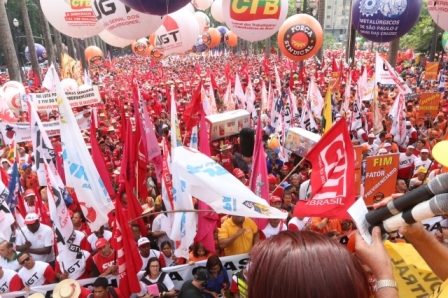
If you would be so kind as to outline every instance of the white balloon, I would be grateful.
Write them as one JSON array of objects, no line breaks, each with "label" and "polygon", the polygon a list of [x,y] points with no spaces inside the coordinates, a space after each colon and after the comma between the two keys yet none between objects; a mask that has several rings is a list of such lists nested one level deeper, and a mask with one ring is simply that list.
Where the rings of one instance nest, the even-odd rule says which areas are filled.
[{"label": "white balloon", "polygon": [[199,11],[194,13],[197,21],[199,25],[199,34],[201,35],[210,28],[210,20],[208,16],[204,13]]},{"label": "white balloon", "polygon": [[199,34],[199,25],[195,18],[194,14],[189,13],[186,9],[182,9],[180,10],[168,15],[164,21],[162,26],[156,31],[155,46],[157,48],[161,48],[165,55],[173,53],[182,53],[187,51],[192,48],[196,41],[196,39]]},{"label": "white balloon", "polygon": [[21,102],[20,93],[18,89],[15,89],[9,88],[7,91],[3,92],[3,96],[2,96],[4,100],[7,104],[10,109],[14,112],[19,112],[22,107]]},{"label": "white balloon", "polygon": [[66,78],[61,81],[61,85],[64,91],[67,92],[73,92],[78,91],[78,84],[75,79],[70,78]]},{"label": "white balloon", "polygon": [[[52,25],[60,32],[71,37],[85,39],[83,38],[93,37],[99,33],[104,29],[102,23],[98,22],[88,1],[78,1],[56,0],[41,0],[40,3],[45,16]],[[81,3],[82,6],[76,6],[70,3]]]},{"label": "white balloon", "polygon": [[[288,11],[288,0],[269,1],[263,2],[259,1],[243,2],[238,2],[245,5],[230,5],[235,2],[232,0],[217,0],[214,4],[218,1],[222,3],[221,7],[222,11],[221,12],[224,17],[224,21],[230,30],[240,38],[252,42],[263,40],[275,34],[280,28],[286,19]],[[216,17],[213,13],[213,5],[212,7],[212,14],[215,19]]]},{"label": "white balloon", "polygon": [[209,8],[212,4],[212,0],[194,0],[191,2],[195,8],[201,10],[205,10]]},{"label": "white balloon", "polygon": [[224,22],[224,16],[222,10],[223,1],[221,0],[215,0],[212,5],[211,8],[211,13],[214,19],[219,22]]},{"label": "white balloon", "polygon": [[92,9],[98,21],[102,24],[104,28],[114,35],[121,38],[135,40],[149,35],[153,33],[162,25],[164,18],[156,15],[145,14],[129,8],[119,0],[92,0]]},{"label": "white balloon", "polygon": [[27,93],[26,92],[25,88],[22,83],[15,81],[8,81],[2,86],[0,90],[6,93],[9,90],[16,90],[20,93],[23,94]]},{"label": "white balloon", "polygon": [[195,12],[194,5],[193,7],[192,3],[188,3],[187,5],[180,9],[185,9],[194,14]]},{"label": "white balloon", "polygon": [[108,44],[115,47],[123,48],[131,44],[134,40],[124,39],[116,36],[106,30],[105,30],[98,34],[101,39]]}]

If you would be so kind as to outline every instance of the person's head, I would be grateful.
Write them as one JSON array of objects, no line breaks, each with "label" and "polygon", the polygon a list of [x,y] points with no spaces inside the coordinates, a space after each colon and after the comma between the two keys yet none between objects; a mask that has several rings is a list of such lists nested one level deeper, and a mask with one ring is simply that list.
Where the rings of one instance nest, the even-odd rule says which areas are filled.
[{"label": "person's head", "polygon": [[104,238],[100,238],[95,242],[95,246],[99,254],[100,253],[103,257],[107,257],[111,255],[112,253],[113,252],[109,242]]},{"label": "person's head", "polygon": [[171,257],[173,252],[172,249],[172,245],[170,241],[164,241],[163,243],[162,241],[161,247],[162,253],[167,257]]},{"label": "person's head", "polygon": [[71,217],[71,218],[73,225],[78,226],[81,224],[82,224],[83,220],[83,216],[81,212],[77,211],[75,211]]},{"label": "person's head", "polygon": [[433,131],[432,130],[429,134],[429,140],[433,140],[437,138],[437,132]]},{"label": "person's head", "polygon": [[35,262],[30,254],[26,252],[22,252],[18,254],[17,259],[17,260],[20,265],[28,270],[32,269],[34,266]]},{"label": "person's head", "polygon": [[149,239],[146,237],[140,237],[142,238],[138,239],[138,248],[140,252],[140,254],[144,257],[148,257],[150,253],[151,245]]},{"label": "person's head", "polygon": [[207,284],[207,283],[211,278],[211,276],[207,268],[203,267],[198,267],[194,269],[193,270],[193,279],[192,284],[201,290],[205,288]]},{"label": "person's head", "polygon": [[7,159],[3,159],[2,161],[2,165],[5,170],[8,170],[11,166],[8,160]]},{"label": "person's head", "polygon": [[4,241],[0,243],[0,256],[3,258],[5,258],[10,255],[14,248],[13,245],[13,243],[6,241]]},{"label": "person's head", "polygon": [[209,272],[213,274],[217,273],[221,271],[223,267],[222,263],[218,256],[214,255],[213,255],[209,257],[206,264],[206,267]]},{"label": "person's head", "polygon": [[285,176],[288,175],[289,171],[289,167],[287,165],[283,165],[280,170],[281,174]]},{"label": "person's head", "polygon": [[399,242],[397,240],[400,238],[397,231],[393,231],[395,232],[390,232],[388,238],[389,241],[395,243]]},{"label": "person's head", "polygon": [[25,218],[25,220],[24,222],[30,232],[34,233],[38,230],[40,226],[39,217],[36,213],[28,213]]},{"label": "person's head", "polygon": [[94,233],[97,237],[99,240],[99,238],[103,238],[104,232],[104,226],[102,226],[96,231],[94,231]]},{"label": "person's head", "polygon": [[283,195],[283,204],[286,206],[290,206],[292,203],[292,193],[289,191],[285,191]]},{"label": "person's head", "polygon": [[207,256],[209,253],[205,247],[199,242],[195,242],[192,249],[192,252],[195,258],[196,257]]},{"label": "person's head", "polygon": [[140,225],[136,224],[132,224],[131,226],[131,230],[135,241],[137,242],[139,239],[141,235],[141,230]]},{"label": "person's head", "polygon": [[353,228],[353,224],[354,225],[352,220],[348,219],[347,219],[343,221],[342,220],[341,227],[342,231],[349,231]]},{"label": "person's head", "polygon": [[386,134],[385,137],[385,142],[392,143],[393,137],[391,134]]},{"label": "person's head", "polygon": [[277,178],[274,175],[270,174],[268,176],[269,190],[271,191],[275,189],[276,185],[278,182]]},{"label": "person's head", "polygon": [[427,173],[427,169],[424,167],[422,166],[417,169],[417,174],[418,180],[423,181],[425,178]]},{"label": "person's head", "polygon": [[373,134],[369,134],[368,137],[368,142],[369,144],[373,144],[374,140],[375,142],[376,136]]},{"label": "person's head", "polygon": [[427,149],[422,149],[420,152],[420,156],[422,161],[424,161],[428,159],[429,155],[429,150]]},{"label": "person's head", "polygon": [[157,257],[151,257],[148,261],[147,265],[145,269],[145,272],[147,276],[158,276],[162,269],[160,261]]},{"label": "person's head", "polygon": [[298,174],[293,174],[292,176],[291,174],[290,183],[295,187],[299,186],[300,179]]},{"label": "person's head", "polygon": [[398,179],[396,183],[396,188],[399,193],[404,193],[408,190],[405,180],[401,179]]},{"label": "person's head", "polygon": [[415,149],[415,147],[411,145],[407,146],[407,147],[405,155],[406,153],[406,156],[412,156]]},{"label": "person's head", "polygon": [[33,189],[27,189],[24,194],[25,198],[26,201],[29,206],[34,206],[35,202],[35,199],[36,195]]},{"label": "person's head", "polygon": [[426,145],[426,140],[424,139],[419,139],[416,144],[417,144],[417,148],[420,152]]},{"label": "person's head", "polygon": [[279,223],[280,225],[281,219],[269,219],[269,224],[274,228],[278,227]]},{"label": "person's head", "polygon": [[257,243],[251,251],[251,265],[248,275],[248,281],[250,285],[247,298],[296,297],[325,297],[342,298],[349,297],[366,298],[370,296],[370,290],[368,279],[360,262],[345,247],[322,235],[308,231],[303,231],[299,233],[295,231],[283,231],[278,234]]},{"label": "person's head", "polygon": [[234,224],[238,225],[242,225],[244,223],[245,219],[245,217],[243,216],[239,216],[233,215],[231,218]]},{"label": "person's head", "polygon": [[105,298],[109,297],[109,289],[108,282],[107,278],[103,277],[99,277],[94,281],[93,286],[93,293],[95,298]]}]

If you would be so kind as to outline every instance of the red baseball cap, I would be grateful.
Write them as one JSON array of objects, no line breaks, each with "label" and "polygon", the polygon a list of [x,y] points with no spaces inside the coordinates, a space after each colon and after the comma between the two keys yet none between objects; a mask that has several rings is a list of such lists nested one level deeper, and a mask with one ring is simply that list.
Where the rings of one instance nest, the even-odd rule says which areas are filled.
[{"label": "red baseball cap", "polygon": [[276,177],[274,175],[270,174],[268,176],[268,182],[272,184],[276,184],[278,181]]},{"label": "red baseball cap", "polygon": [[270,199],[270,202],[271,204],[277,202],[282,202],[282,199],[280,197],[276,196],[272,196]]},{"label": "red baseball cap", "polygon": [[95,246],[97,250],[98,250],[106,245],[109,242],[104,238],[100,238],[95,242]]}]

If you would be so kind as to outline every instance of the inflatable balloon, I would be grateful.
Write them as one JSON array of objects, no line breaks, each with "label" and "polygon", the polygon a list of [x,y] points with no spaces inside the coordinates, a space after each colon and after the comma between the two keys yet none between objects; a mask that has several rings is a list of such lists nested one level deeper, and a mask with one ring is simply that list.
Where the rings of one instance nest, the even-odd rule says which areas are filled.
[{"label": "inflatable balloon", "polygon": [[[47,59],[47,53],[45,47],[39,44],[35,44],[35,48],[39,64],[40,63],[42,63],[46,61]],[[25,49],[25,56],[28,61],[30,61],[30,54],[29,49],[27,46]]]},{"label": "inflatable balloon", "polygon": [[409,32],[418,21],[422,7],[422,0],[379,1],[377,0],[354,0],[352,7],[352,18],[354,26],[360,35],[369,40],[375,42],[389,42],[397,39]]},{"label": "inflatable balloon", "polygon": [[98,35],[104,42],[112,46],[120,48],[123,48],[131,44],[132,44],[133,40],[128,39],[124,39],[116,36],[106,30],[105,30],[98,34]]},{"label": "inflatable balloon", "polygon": [[218,30],[221,36],[221,41],[220,41],[221,43],[224,42],[224,38],[227,33],[228,31],[229,33],[229,29],[224,26],[218,26],[216,29]]},{"label": "inflatable balloon", "polygon": [[173,13],[179,10],[189,4],[190,0],[169,0],[171,1],[163,0],[152,0],[148,1],[134,0],[122,0],[120,1],[131,8],[140,12],[153,15],[162,16]]},{"label": "inflatable balloon", "polygon": [[445,31],[442,36],[442,46],[444,49],[447,54],[448,52],[448,46],[447,42],[448,38],[448,31]]},{"label": "inflatable balloon", "polygon": [[78,91],[78,84],[75,79],[70,78],[66,78],[61,81],[61,85],[64,91],[67,92],[73,92]]},{"label": "inflatable balloon", "polygon": [[232,47],[237,45],[238,43],[238,36],[237,38],[236,34],[231,31],[230,31],[226,33],[224,40],[227,45]]},{"label": "inflatable balloon", "polygon": [[214,19],[219,22],[222,23],[225,21],[222,9],[223,1],[224,0],[215,0],[212,5],[211,8],[211,13]]},{"label": "inflatable balloon", "polygon": [[197,21],[199,25],[199,34],[201,35],[205,32],[210,28],[210,20],[208,16],[204,13],[199,11],[194,13]]},{"label": "inflatable balloon", "polygon": [[150,45],[148,50],[149,54],[150,57],[157,61],[162,60],[164,57],[164,53],[160,49],[154,48],[154,47]]},{"label": "inflatable balloon", "polygon": [[198,36],[198,37],[194,46],[193,47],[193,51],[197,53],[200,53],[206,51],[208,48],[206,44],[204,44],[202,37],[203,36]]},{"label": "inflatable balloon", "polygon": [[0,91],[2,91],[5,93],[9,90],[15,90],[19,92],[21,94],[25,94],[26,92],[25,88],[22,83],[15,81],[8,81],[1,87]]},{"label": "inflatable balloon", "polygon": [[199,25],[195,18],[194,14],[192,14],[185,9],[183,9],[174,13],[167,15],[161,27],[156,31],[155,48],[159,48],[163,49],[165,55],[168,55],[172,53],[182,53],[187,51],[192,48],[196,41],[196,39],[199,34]]},{"label": "inflatable balloon", "polygon": [[191,2],[187,4],[187,5],[180,9],[184,9],[188,11],[193,14],[195,13],[195,9]]},{"label": "inflatable balloon", "polygon": [[201,10],[205,10],[209,8],[212,4],[212,0],[192,0],[191,2],[196,9]]},{"label": "inflatable balloon", "polygon": [[267,144],[268,148],[272,150],[273,152],[277,154],[279,153],[281,148],[280,149],[280,144],[276,135],[275,134],[271,134],[268,139]]},{"label": "inflatable balloon", "polygon": [[224,18],[224,20],[230,31],[234,32],[239,38],[253,42],[263,40],[271,36],[277,32],[287,17],[288,9],[288,0],[268,1],[251,1],[247,2],[242,0],[222,0],[222,11]]},{"label": "inflatable balloon", "polygon": [[85,39],[83,38],[93,37],[99,33],[104,29],[102,23],[98,22],[91,7],[90,1],[79,1],[57,0],[41,0],[40,3],[44,14],[53,27],[62,33],[71,37]]},{"label": "inflatable balloon", "polygon": [[21,93],[16,89],[8,89],[7,91],[2,93],[2,95],[3,99],[11,110],[15,113],[19,112],[22,107],[21,100]]},{"label": "inflatable balloon", "polygon": [[281,27],[278,33],[278,46],[284,55],[293,60],[298,61],[304,60],[311,57],[317,53],[321,46],[323,41],[323,31],[321,26],[315,18],[306,14],[297,14],[288,18]]},{"label": "inflatable balloon", "polygon": [[100,64],[103,58],[103,54],[102,50],[98,47],[94,46],[90,46],[85,49],[85,58],[88,62],[89,64],[93,64],[95,65]]},{"label": "inflatable balloon", "polygon": [[209,28],[209,30],[202,35],[203,42],[210,48],[213,48],[217,46],[221,41],[221,33],[215,28]]},{"label": "inflatable balloon", "polygon": [[130,9],[123,4],[120,0],[93,0],[91,2],[93,7],[92,8],[98,21],[102,24],[104,28],[114,35],[122,38],[135,40],[151,34],[155,32],[160,27],[163,22],[164,17],[140,13],[140,12]]},{"label": "inflatable balloon", "polygon": [[147,40],[145,39],[140,39],[134,42],[133,41],[131,48],[133,53],[140,56],[145,56],[147,53],[149,46],[148,48]]},{"label": "inflatable balloon", "polygon": [[428,0],[427,2],[427,6],[429,13],[436,24],[444,30],[448,30],[448,4],[446,1]]}]

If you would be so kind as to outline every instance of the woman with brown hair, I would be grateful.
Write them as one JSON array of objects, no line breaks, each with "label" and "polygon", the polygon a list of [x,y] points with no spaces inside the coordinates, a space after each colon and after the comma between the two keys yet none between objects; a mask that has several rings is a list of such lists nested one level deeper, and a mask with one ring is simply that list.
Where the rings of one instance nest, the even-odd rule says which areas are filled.
[{"label": "woman with brown hair", "polygon": [[[298,232],[294,231],[285,231],[258,243],[251,251],[251,265],[248,276],[248,283],[249,287],[248,298],[294,297],[333,298],[367,298],[371,295],[367,277],[361,264],[356,257],[349,253],[345,247],[322,235],[307,231]],[[380,286],[376,294],[376,298],[394,298],[399,296],[393,276],[391,261],[383,245],[379,228],[375,228],[372,233],[373,245],[368,245],[357,232],[356,237],[356,251],[359,258],[372,269],[373,274],[377,277]]]},{"label": "woman with brown hair", "polygon": [[192,250],[189,255],[189,264],[192,265],[196,262],[207,260],[209,257],[213,255],[213,254],[206,249],[203,244],[199,242],[195,242],[193,246]]}]

